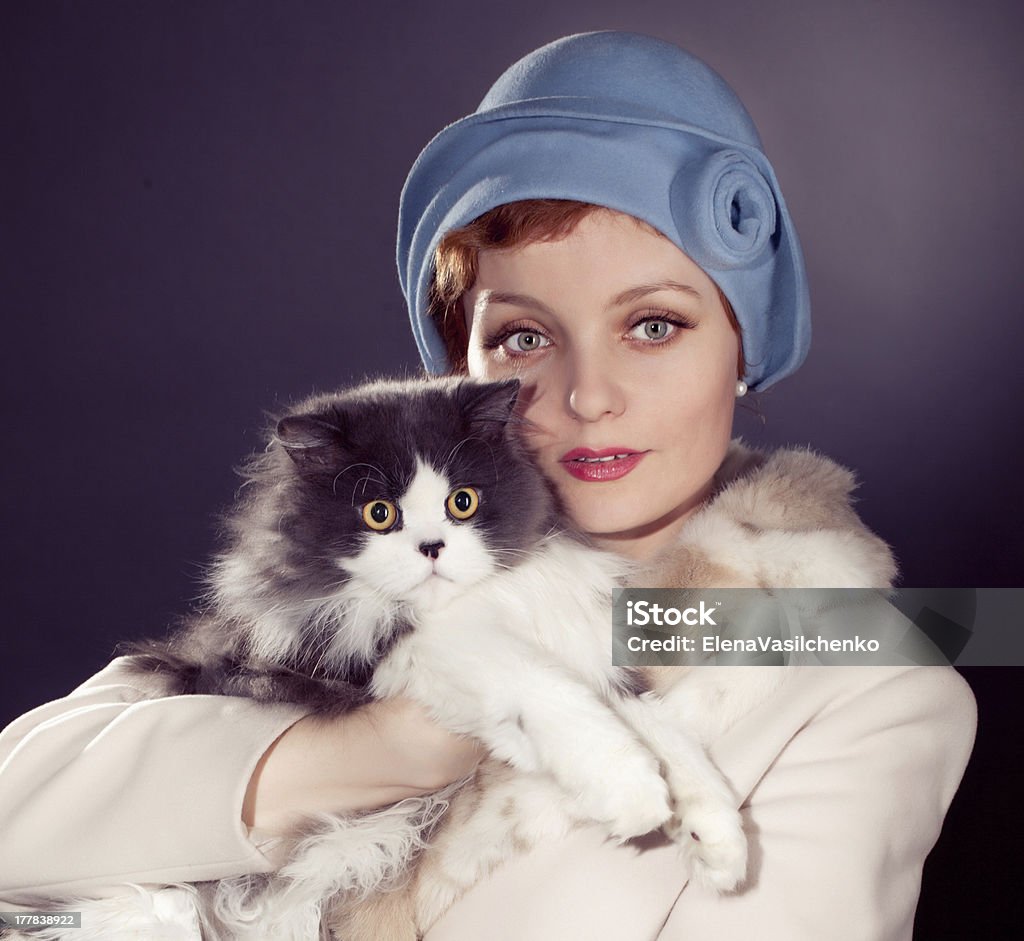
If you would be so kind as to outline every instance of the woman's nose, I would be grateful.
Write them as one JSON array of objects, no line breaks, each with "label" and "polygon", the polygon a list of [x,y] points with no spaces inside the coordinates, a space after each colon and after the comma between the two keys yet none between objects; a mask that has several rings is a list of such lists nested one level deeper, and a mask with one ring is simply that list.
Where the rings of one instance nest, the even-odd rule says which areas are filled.
[{"label": "woman's nose", "polygon": [[594,357],[574,364],[569,378],[567,404],[569,412],[577,419],[583,421],[597,421],[608,415],[615,416],[619,415],[625,410],[625,397],[623,389],[609,366]]}]

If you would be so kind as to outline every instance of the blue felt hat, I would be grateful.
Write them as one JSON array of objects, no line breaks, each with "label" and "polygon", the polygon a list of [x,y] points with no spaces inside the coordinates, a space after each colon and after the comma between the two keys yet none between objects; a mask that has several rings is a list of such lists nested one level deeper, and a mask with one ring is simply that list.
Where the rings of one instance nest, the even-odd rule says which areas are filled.
[{"label": "blue felt hat", "polygon": [[445,128],[424,149],[411,170],[401,196],[397,264],[419,350],[428,372],[444,372],[448,366],[444,343],[427,313],[435,250],[442,236],[502,204],[536,197],[587,201],[632,215],[661,231],[715,281],[732,304],[741,327],[747,367],[744,378],[751,389],[761,390],[797,369],[810,344],[809,296],[800,246],[776,179],[751,118],[731,88],[706,64],[672,44],[637,34],[600,31],[566,37],[534,51],[509,68],[492,87],[475,113]]}]

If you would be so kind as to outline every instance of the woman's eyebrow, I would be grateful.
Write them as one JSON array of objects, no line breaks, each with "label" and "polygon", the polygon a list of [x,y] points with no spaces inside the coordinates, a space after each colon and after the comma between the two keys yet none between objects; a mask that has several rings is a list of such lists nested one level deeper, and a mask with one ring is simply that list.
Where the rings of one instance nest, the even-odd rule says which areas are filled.
[{"label": "woman's eyebrow", "polygon": [[699,300],[704,298],[696,288],[689,285],[671,280],[665,280],[658,282],[640,285],[628,289],[615,296],[612,301],[612,307],[636,301],[650,294],[666,290],[680,292]]},{"label": "woman's eyebrow", "polygon": [[538,299],[529,295],[495,290],[490,290],[482,293],[475,306],[479,308],[496,304],[504,304],[524,308],[533,309],[549,315],[553,313],[550,308]]}]

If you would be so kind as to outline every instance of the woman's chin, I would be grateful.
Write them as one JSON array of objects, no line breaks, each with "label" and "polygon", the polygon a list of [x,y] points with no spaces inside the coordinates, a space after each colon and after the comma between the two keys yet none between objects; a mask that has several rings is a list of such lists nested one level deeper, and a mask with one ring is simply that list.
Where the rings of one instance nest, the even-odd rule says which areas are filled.
[{"label": "woman's chin", "polygon": [[688,518],[698,508],[699,504],[674,507],[670,512],[662,514],[613,512],[612,506],[587,514],[577,512],[575,508],[569,508],[576,525],[599,547],[626,556],[637,558],[648,558],[672,544]]}]

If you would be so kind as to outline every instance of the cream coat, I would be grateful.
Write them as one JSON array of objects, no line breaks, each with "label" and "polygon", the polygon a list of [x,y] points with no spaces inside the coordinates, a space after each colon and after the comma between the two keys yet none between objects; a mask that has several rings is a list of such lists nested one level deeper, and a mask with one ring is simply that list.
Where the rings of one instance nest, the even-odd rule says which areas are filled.
[{"label": "cream coat", "polygon": [[[955,671],[939,668],[806,667],[795,670],[780,690],[737,721],[713,731],[712,756],[739,795],[753,858],[747,885],[733,896],[717,897],[686,886],[686,873],[670,845],[612,846],[595,827],[509,863],[470,892],[428,933],[427,941],[468,941],[474,939],[660,941],[910,939],[923,861],[935,840],[970,753],[975,725],[974,697]],[[274,868],[278,846],[241,824],[241,804],[249,778],[264,749],[303,713],[290,707],[266,707],[227,697],[182,697],[148,700],[115,662],[67,697],[28,713],[0,734],[0,900],[31,907],[35,898],[106,894],[126,883],[190,882]],[[879,585],[893,575],[885,545],[864,529],[850,508],[851,477],[846,471],[807,452],[780,452],[768,459],[734,446],[720,473],[718,496],[687,524],[680,549],[662,571],[663,584]],[[738,702],[761,684],[755,672],[736,668],[729,684]]]}]

